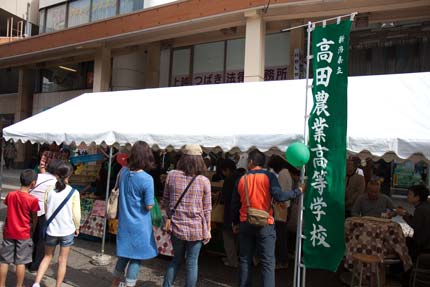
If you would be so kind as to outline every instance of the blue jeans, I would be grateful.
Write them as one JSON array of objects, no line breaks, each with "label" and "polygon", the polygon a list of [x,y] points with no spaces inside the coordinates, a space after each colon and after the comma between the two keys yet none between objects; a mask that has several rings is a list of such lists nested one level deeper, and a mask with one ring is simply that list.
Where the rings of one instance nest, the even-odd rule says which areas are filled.
[{"label": "blue jeans", "polygon": [[186,272],[186,280],[185,287],[195,287],[197,282],[198,274],[198,261],[200,250],[202,246],[202,241],[187,241],[179,239],[172,235],[171,238],[172,243],[174,252],[174,256],[167,269],[163,284],[163,287],[168,287],[173,286],[176,276],[181,264],[185,256]]},{"label": "blue jeans", "polygon": [[118,260],[115,267],[113,274],[116,277],[121,278],[124,274],[128,263],[128,265],[127,272],[125,278],[126,286],[135,286],[138,276],[140,269],[141,264],[141,260],[137,259],[133,259],[122,257],[118,257]]},{"label": "blue jeans", "polygon": [[275,251],[276,233],[274,224],[263,227],[259,227],[253,226],[247,222],[240,222],[239,244],[240,272],[239,276],[241,287],[248,287],[252,286],[252,265],[255,249],[257,250],[257,254],[260,260],[261,268],[261,277],[259,286],[268,287],[275,287]]}]

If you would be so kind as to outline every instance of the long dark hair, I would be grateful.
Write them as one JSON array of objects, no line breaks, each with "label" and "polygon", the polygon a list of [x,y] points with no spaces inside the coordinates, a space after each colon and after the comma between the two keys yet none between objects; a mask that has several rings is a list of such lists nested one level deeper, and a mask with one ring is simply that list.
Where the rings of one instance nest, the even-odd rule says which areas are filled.
[{"label": "long dark hair", "polygon": [[206,175],[207,168],[204,161],[202,156],[200,155],[191,155],[183,154],[177,164],[177,165],[176,169],[179,170],[183,171],[186,176]]},{"label": "long dark hair", "polygon": [[147,143],[143,141],[137,141],[132,147],[129,158],[128,157],[127,164],[128,168],[132,171],[136,171],[141,169],[143,170],[147,170],[147,171],[152,169],[156,166],[155,165],[153,154],[151,149]]},{"label": "long dark hair", "polygon": [[58,165],[56,169],[55,174],[57,177],[57,181],[55,186],[55,190],[58,192],[59,192],[65,189],[67,185],[65,181],[68,178],[72,175],[73,171],[73,167],[68,163],[63,161],[63,162]]}]

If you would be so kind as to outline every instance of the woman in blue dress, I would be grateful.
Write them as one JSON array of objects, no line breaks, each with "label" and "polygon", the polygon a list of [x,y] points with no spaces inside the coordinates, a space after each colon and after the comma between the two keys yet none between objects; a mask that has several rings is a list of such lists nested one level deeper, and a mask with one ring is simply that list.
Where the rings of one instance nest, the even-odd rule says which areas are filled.
[{"label": "woman in blue dress", "polygon": [[[120,192],[118,208],[117,255],[118,259],[113,273],[114,277],[112,286],[135,286],[140,268],[142,260],[150,259],[157,256],[157,250],[152,228],[151,216],[150,212],[154,203],[154,187],[153,178],[144,171],[153,168],[154,162],[153,154],[148,144],[142,141],[138,141],[133,146],[127,162],[127,166],[121,170],[119,177],[119,186]],[[125,284],[120,282],[125,273]]]}]

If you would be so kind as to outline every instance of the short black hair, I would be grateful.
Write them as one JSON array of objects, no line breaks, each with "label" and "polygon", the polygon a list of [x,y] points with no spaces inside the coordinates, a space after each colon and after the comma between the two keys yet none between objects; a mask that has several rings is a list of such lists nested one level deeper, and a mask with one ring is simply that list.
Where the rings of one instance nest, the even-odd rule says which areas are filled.
[{"label": "short black hair", "polygon": [[265,162],[265,157],[264,153],[260,151],[257,149],[256,149],[249,152],[248,157],[248,162],[252,161],[255,166],[264,166]]},{"label": "short black hair", "polygon": [[419,184],[421,185],[415,185],[409,188],[409,191],[413,192],[414,196],[418,196],[421,203],[427,201],[429,194],[429,190],[425,185]]},{"label": "short black hair", "polygon": [[32,169],[26,169],[22,171],[20,175],[20,180],[21,186],[25,187],[29,187],[33,181],[37,181],[37,176],[36,172]]}]

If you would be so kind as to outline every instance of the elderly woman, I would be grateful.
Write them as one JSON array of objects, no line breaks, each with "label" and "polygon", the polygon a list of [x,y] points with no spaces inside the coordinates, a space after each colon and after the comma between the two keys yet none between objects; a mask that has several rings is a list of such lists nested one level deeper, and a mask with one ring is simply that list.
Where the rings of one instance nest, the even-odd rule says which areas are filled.
[{"label": "elderly woman", "polygon": [[126,269],[125,281],[120,286],[136,286],[136,283],[142,260],[150,259],[157,256],[157,250],[152,228],[151,216],[150,211],[154,204],[154,186],[153,179],[145,170],[153,169],[154,161],[152,151],[146,142],[138,141],[133,145],[126,167],[121,170],[118,178],[120,193],[118,207],[118,212],[117,253],[118,259],[114,271],[114,278],[112,284],[114,287],[119,286],[121,278],[124,274]]},{"label": "elderly woman", "polygon": [[[196,286],[198,274],[198,258],[202,245],[208,243],[211,237],[210,229],[211,209],[211,188],[210,181],[204,175],[207,169],[202,156],[202,148],[198,145],[193,144],[186,146],[180,159],[177,165],[177,169],[170,172],[166,179],[163,201],[167,211],[169,219],[171,217],[171,239],[174,251],[174,256],[167,269],[163,284],[164,287],[172,286],[179,268],[185,256],[186,274],[186,281],[185,286],[190,287]],[[184,191],[186,192],[180,201],[179,200]]]}]

